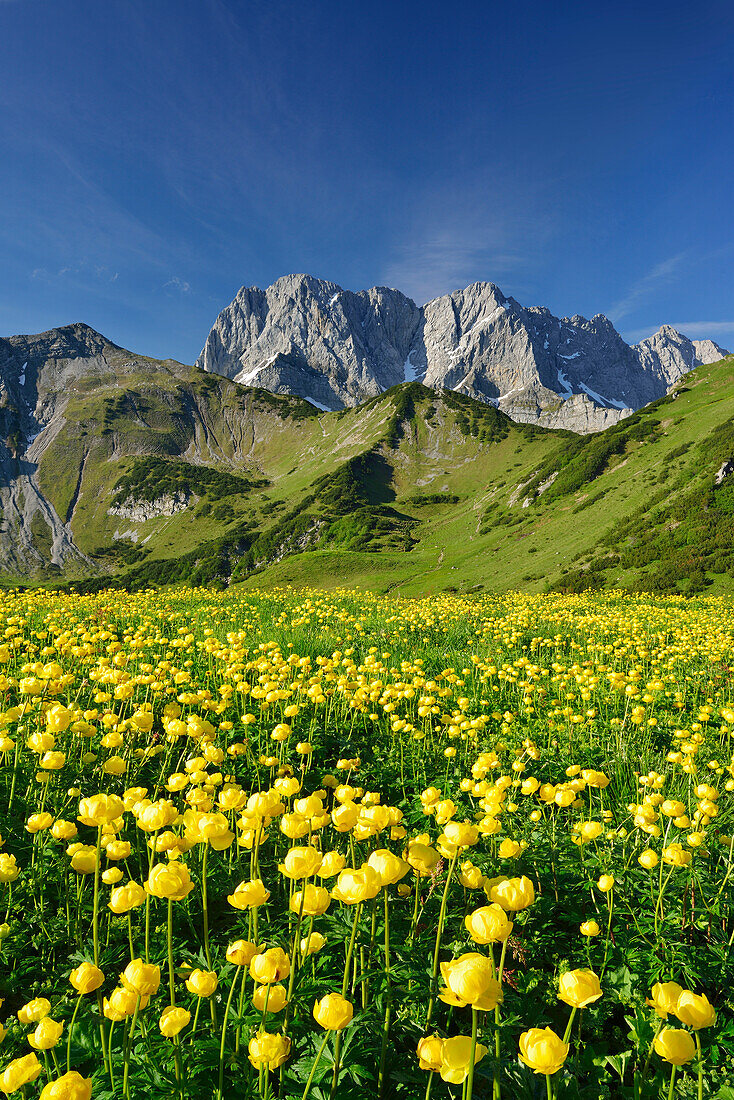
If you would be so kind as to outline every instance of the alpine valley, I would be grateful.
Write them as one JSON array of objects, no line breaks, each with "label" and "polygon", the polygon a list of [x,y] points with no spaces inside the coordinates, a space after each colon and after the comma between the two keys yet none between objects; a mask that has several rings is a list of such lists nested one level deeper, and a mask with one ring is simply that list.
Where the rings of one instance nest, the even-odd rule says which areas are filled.
[{"label": "alpine valley", "polygon": [[490,283],[479,283],[419,307],[398,291],[380,287],[357,294],[309,276],[293,275],[264,290],[244,287],[216,320],[195,367],[126,352],[81,322],[36,335],[0,338],[0,571],[6,583],[75,584],[77,588],[174,582],[345,585],[406,592],[608,587],[660,591],[734,590],[734,358],[711,341],[692,341],[668,326],[640,344],[628,346],[606,317],[557,319],[546,308],[525,308]]}]

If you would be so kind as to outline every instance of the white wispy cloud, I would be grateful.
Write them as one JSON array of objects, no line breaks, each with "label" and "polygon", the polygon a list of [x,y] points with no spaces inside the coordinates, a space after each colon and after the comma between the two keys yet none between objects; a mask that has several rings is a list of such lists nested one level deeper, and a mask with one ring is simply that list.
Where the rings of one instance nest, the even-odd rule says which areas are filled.
[{"label": "white wispy cloud", "polygon": [[626,294],[621,298],[610,308],[606,312],[610,319],[616,323],[631,313],[662,285],[669,282],[675,277],[687,255],[684,251],[672,256],[656,265],[630,287]]},{"label": "white wispy cloud", "polygon": [[66,277],[77,277],[88,280],[93,279],[102,282],[115,282],[119,277],[119,272],[113,271],[105,265],[95,264],[83,260],[62,267],[56,270],[51,270],[45,267],[39,267],[31,270],[31,278],[46,281],[62,280]]},{"label": "white wispy cloud", "polygon": [[190,283],[174,275],[163,284],[163,289],[169,289],[174,290],[182,294],[186,294],[191,291],[191,287]]}]

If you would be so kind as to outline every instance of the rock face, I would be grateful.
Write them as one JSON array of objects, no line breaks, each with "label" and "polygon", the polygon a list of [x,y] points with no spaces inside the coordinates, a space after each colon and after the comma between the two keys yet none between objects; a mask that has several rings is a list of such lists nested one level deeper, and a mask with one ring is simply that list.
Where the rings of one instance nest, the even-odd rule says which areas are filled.
[{"label": "rock face", "polygon": [[54,565],[61,566],[73,560],[85,565],[88,561],[75,545],[69,524],[62,519],[39,488],[37,476],[38,458],[48,440],[63,422],[63,413],[68,400],[68,384],[78,371],[79,360],[83,360],[85,372],[93,376],[109,370],[105,354],[121,350],[87,325],[77,323],[37,335],[0,338],[0,569],[24,569],[44,563],[44,555],[39,551],[34,532],[42,532],[48,543],[48,556]]},{"label": "rock face", "polygon": [[515,420],[584,432],[600,430],[667,392],[668,388],[692,367],[721,359],[727,353],[711,341],[691,341],[668,326],[636,346],[627,345],[606,316],[557,318],[544,308],[522,306],[491,283],[481,282],[429,302],[422,309],[397,290],[381,288],[355,293],[306,275],[288,275],[267,289],[243,288],[215,322],[197,364],[203,369],[276,392],[298,394],[321,408],[352,407],[403,381],[418,380],[435,389],[452,389],[499,407]]}]

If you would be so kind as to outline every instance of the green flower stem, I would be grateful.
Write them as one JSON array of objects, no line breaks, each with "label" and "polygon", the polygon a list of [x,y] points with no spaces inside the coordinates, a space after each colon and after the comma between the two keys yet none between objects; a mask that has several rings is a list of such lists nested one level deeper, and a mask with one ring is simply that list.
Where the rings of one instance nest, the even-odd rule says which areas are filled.
[{"label": "green flower stem", "polygon": [[553,1100],[553,1087],[551,1081],[551,1075],[546,1075],[546,1082],[547,1100]]},{"label": "green flower stem", "polygon": [[233,979],[225,1009],[224,1017],[222,1025],[221,1037],[219,1055],[217,1100],[223,1100],[224,1094],[224,1057],[226,1033],[229,1012],[240,969],[244,973],[246,969],[244,966],[236,971]]},{"label": "green flower stem", "polygon": [[568,1023],[563,1037],[563,1043],[567,1045],[570,1039],[573,1022],[577,1011],[577,1009],[574,1005],[572,1008]]},{"label": "green flower stem", "polygon": [[202,902],[203,916],[204,950],[207,961],[208,969],[212,969],[211,955],[209,941],[208,897],[207,894],[207,859],[209,846],[208,841],[205,841],[203,854],[201,874],[202,882]]},{"label": "green flower stem", "polygon": [[441,941],[445,920],[448,894],[451,881],[458,857],[459,851],[458,846],[451,859],[444,888],[439,916],[434,952],[430,990],[430,996],[424,1032],[427,1035],[431,1020],[435,1002],[438,983],[439,961]]},{"label": "green flower stem", "polygon": [[671,1073],[670,1084],[668,1092],[667,1100],[672,1100],[674,1093],[675,1082],[676,1072],[676,1065],[672,1065],[671,1069]]},{"label": "green flower stem", "polygon": [[140,995],[137,996],[135,1011],[133,1015],[125,1046],[124,1055],[123,1084],[123,1094],[126,1100],[130,1100],[129,1081],[129,1073],[130,1055],[135,1027],[138,1018],[140,1003]]},{"label": "green flower stem", "polygon": [[302,1100],[307,1100],[315,1074],[330,1034],[329,1031],[325,1031],[325,1033],[312,1067],[303,1093]]},{"label": "green flower stem", "polygon": [[649,1047],[643,1068],[640,1083],[644,1082],[645,1077],[648,1069],[654,1047],[654,1044],[664,1024],[664,1019],[659,1019],[655,1033]]},{"label": "green flower stem", "polygon": [[702,1053],[702,1049],[698,1029],[694,1032],[698,1056],[697,1077],[698,1075],[697,1100],[703,1100],[703,1076]]},{"label": "green flower stem", "polygon": [[384,949],[386,992],[386,1002],[381,1049],[378,1079],[378,1100],[382,1100],[385,1083],[385,1075],[392,1005],[392,992],[390,968],[389,902],[387,886],[383,889],[384,909]]},{"label": "green flower stem", "polygon": [[[175,975],[173,959],[173,902],[169,897],[167,909],[167,934],[168,962],[170,997],[170,1003],[171,1007],[175,1007]],[[174,1047],[175,1070],[177,1083],[181,1084],[181,1055],[180,1046],[176,1035]]]},{"label": "green flower stem", "polygon": [[[346,998],[349,983],[352,957],[355,943],[358,924],[362,906],[360,901],[355,907],[352,929],[347,951],[341,995]],[[338,1031],[336,1035],[332,1081],[329,1100],[335,1098],[340,1065],[341,1042],[342,1032]]]},{"label": "green flower stem", "polygon": [[77,999],[70,1023],[67,1040],[67,1072],[70,1072],[70,1053],[72,1037],[74,1026],[81,1002],[81,994],[77,998]]},{"label": "green flower stem", "polygon": [[476,1008],[472,1006],[472,1028],[470,1058],[468,1070],[466,1089],[466,1100],[472,1100],[475,1062],[477,1040],[478,1024],[478,1012]]}]

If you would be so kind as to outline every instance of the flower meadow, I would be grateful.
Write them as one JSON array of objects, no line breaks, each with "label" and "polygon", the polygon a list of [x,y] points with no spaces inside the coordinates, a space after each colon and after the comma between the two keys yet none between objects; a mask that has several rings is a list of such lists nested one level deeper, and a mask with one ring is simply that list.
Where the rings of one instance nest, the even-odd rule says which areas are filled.
[{"label": "flower meadow", "polygon": [[733,603],[723,598],[663,598],[614,594],[443,596],[414,601],[355,592],[239,591],[235,589],[77,593],[6,592],[0,612],[0,1093],[48,1100],[128,1098],[432,1098],[734,1098],[734,1007],[732,999],[734,800]]}]

